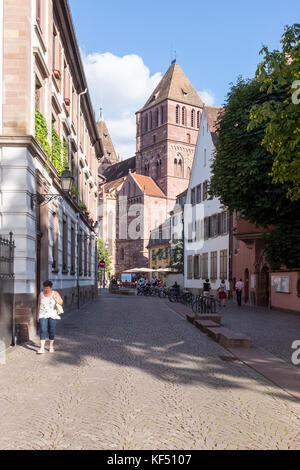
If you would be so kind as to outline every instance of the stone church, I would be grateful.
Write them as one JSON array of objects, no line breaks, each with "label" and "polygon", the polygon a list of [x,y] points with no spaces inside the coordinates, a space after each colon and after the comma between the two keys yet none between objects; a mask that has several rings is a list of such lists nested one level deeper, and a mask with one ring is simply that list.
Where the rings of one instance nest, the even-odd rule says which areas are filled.
[{"label": "stone church", "polygon": [[[148,245],[151,231],[163,223],[168,217],[176,202],[176,196],[186,190],[188,186],[200,124],[202,111],[204,104],[196,91],[178,64],[174,61],[143,107],[136,114],[137,133],[136,138],[137,147],[136,156],[129,160],[130,166],[123,162],[109,165],[101,172],[103,195],[103,186],[107,185],[114,190],[114,197],[116,201],[116,216],[115,239],[110,242],[116,245],[113,250],[115,254],[113,261],[114,267],[114,273],[119,275],[123,272],[134,267],[148,267]],[[102,209],[100,195],[100,213],[104,214]],[[115,180],[117,185],[111,185]]]}]

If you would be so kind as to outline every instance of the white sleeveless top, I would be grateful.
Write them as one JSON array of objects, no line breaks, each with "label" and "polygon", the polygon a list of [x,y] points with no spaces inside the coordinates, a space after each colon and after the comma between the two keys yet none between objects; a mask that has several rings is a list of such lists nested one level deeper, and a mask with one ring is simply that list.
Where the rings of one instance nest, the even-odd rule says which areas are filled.
[{"label": "white sleeveless top", "polygon": [[42,292],[41,295],[41,299],[39,315],[39,319],[49,319],[47,318],[56,319],[60,319],[60,317],[57,312],[56,308],[56,303],[53,297],[54,291],[50,297],[46,297]]}]

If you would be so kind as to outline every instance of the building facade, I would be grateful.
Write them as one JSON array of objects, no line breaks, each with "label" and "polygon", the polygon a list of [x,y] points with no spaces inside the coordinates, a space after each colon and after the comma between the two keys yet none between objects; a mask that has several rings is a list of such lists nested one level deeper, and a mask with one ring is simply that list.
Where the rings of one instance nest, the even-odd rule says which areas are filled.
[{"label": "building facade", "polygon": [[[4,235],[13,230],[16,245],[15,258],[15,298],[17,331],[23,340],[32,337],[36,330],[36,305],[43,281],[50,279],[63,296],[66,309],[82,304],[96,295],[96,255],[97,246],[94,229],[94,224],[97,219],[98,189],[98,158],[102,157],[101,145],[67,0],[1,0],[3,57],[1,69],[3,89],[0,122],[0,172],[1,176],[0,201],[0,233]],[[62,191],[60,176],[64,168],[68,168],[74,177],[72,194],[68,195]]]},{"label": "building facade", "polygon": [[216,120],[222,108],[216,107],[205,107],[202,115],[194,161],[188,190],[184,215],[184,238],[185,276],[184,284],[187,289],[197,292],[202,288],[206,279],[210,279],[212,289],[217,290],[222,280],[225,280],[228,290],[230,286],[229,279],[230,243],[229,231],[230,223],[230,217],[228,211],[222,206],[217,198],[210,199],[208,195],[208,188],[211,175],[211,160],[215,151],[215,146],[217,138],[216,131]]}]

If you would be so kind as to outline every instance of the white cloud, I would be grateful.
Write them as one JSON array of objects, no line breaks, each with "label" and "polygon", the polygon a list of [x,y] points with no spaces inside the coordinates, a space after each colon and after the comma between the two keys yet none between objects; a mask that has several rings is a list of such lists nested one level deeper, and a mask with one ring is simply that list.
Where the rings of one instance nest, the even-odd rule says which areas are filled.
[{"label": "white cloud", "polygon": [[156,73],[151,76],[150,71],[143,62],[142,58],[137,55],[127,55],[119,57],[110,53],[96,53],[83,56],[83,60],[92,100],[96,113],[97,119],[100,113],[99,109],[103,106],[104,118],[106,122],[117,153],[124,159],[134,155],[136,148],[136,127],[135,114],[144,104],[162,77],[161,73]]},{"label": "white cloud", "polygon": [[203,91],[199,91],[198,93],[200,96],[205,105],[209,106],[213,106],[215,104],[216,98],[214,94],[211,90],[201,90]]}]

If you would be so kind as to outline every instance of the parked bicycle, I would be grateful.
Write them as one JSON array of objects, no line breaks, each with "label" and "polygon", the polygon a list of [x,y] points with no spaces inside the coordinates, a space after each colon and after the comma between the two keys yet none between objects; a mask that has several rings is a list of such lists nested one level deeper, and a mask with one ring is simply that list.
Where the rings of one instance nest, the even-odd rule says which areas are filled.
[{"label": "parked bicycle", "polygon": [[209,313],[213,314],[217,312],[217,305],[215,296],[212,295],[208,296],[198,295],[196,296],[195,296],[192,302],[192,309],[195,314],[204,314]]}]

